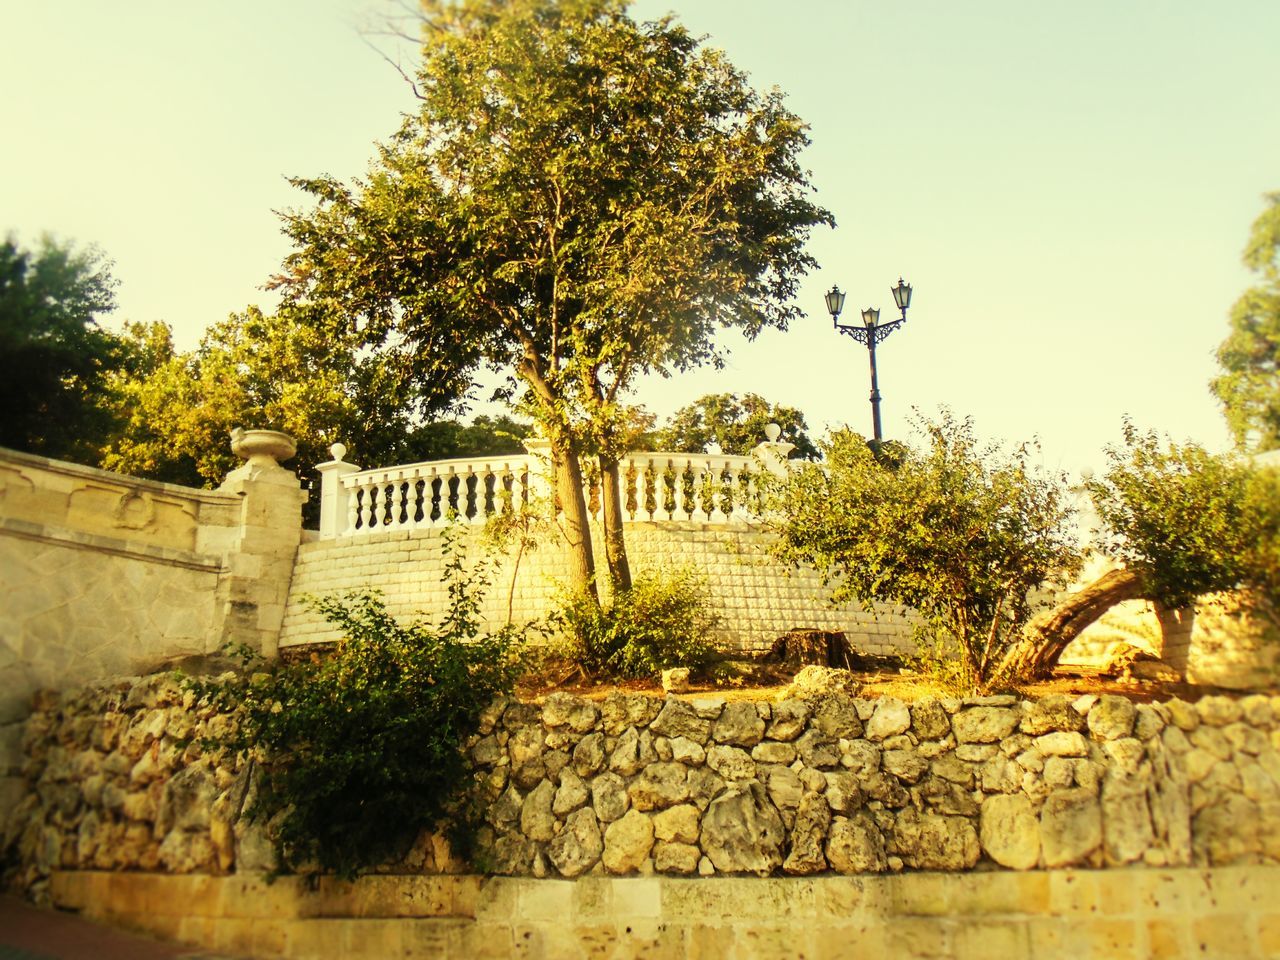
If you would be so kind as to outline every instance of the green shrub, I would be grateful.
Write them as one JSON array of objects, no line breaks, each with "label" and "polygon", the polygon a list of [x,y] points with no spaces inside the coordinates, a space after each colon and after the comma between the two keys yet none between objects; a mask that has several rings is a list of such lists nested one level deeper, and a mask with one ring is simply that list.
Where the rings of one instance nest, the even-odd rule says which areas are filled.
[{"label": "green shrub", "polygon": [[616,596],[609,606],[603,607],[585,593],[573,596],[551,620],[566,633],[572,656],[591,674],[630,678],[651,677],[670,667],[704,668],[715,658],[716,651],[710,636],[720,619],[709,611],[704,584],[689,570],[671,574],[652,574],[638,578],[631,589]]},{"label": "green shrub", "polygon": [[471,589],[464,582],[463,557],[447,542],[450,609],[440,626],[396,623],[377,594],[368,592],[312,600],[316,608],[345,632],[331,655],[199,688],[212,702],[240,712],[239,730],[218,744],[252,756],[262,771],[248,817],[269,824],[284,872],[308,863],[349,877],[402,854],[419,833],[447,820],[451,840],[465,854],[472,818],[464,803],[469,769],[460,745],[477,729],[480,714],[496,695],[509,691],[514,680],[513,630],[485,636],[479,630],[478,609],[483,573],[470,572]]}]

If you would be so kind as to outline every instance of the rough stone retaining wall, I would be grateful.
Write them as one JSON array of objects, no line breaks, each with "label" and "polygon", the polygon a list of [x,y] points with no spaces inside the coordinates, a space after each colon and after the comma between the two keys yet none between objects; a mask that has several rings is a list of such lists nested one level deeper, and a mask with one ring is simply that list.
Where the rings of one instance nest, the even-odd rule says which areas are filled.
[{"label": "rough stone retaining wall", "polygon": [[[598,703],[556,693],[540,705],[500,701],[491,706],[470,749],[488,815],[481,864],[491,872],[539,877],[869,874],[910,870],[1216,865],[1280,862],[1280,698],[1256,696],[1136,706],[1119,697],[1018,701],[1011,697],[905,702],[831,696],[763,702],[611,695]],[[22,882],[36,890],[55,869],[220,873],[264,870],[272,865],[270,844],[239,815],[250,783],[245,768],[202,755],[199,739],[230,720],[202,707],[167,674],[62,696],[44,695],[26,725],[22,743],[29,793],[5,823],[4,844],[23,864]],[[462,869],[439,839],[425,836],[391,872],[456,872]]]},{"label": "rough stone retaining wall", "polygon": [[301,531],[301,494],[296,476],[271,461],[247,464],[232,472],[217,492],[144,480],[0,448],[0,698],[0,820],[17,800],[20,727],[36,689],[64,689],[122,674],[153,671],[186,658],[213,654],[225,642],[245,643],[270,655],[274,653]]},{"label": "rough stone retaining wall", "polygon": [[[910,625],[902,611],[886,607],[873,614],[854,608],[831,608],[820,576],[809,570],[792,570],[767,557],[768,534],[758,527],[743,524],[731,526],[672,521],[626,523],[627,550],[635,572],[689,568],[705,580],[711,609],[724,619],[716,639],[728,649],[743,652],[766,651],[772,642],[793,627],[843,631],[860,652],[880,655],[910,651]],[[384,592],[389,610],[398,617],[439,616],[448,602],[441,554],[444,530],[432,528],[304,543],[299,552],[280,640],[281,646],[337,639],[337,631],[306,605],[304,598],[372,587]],[[508,601],[511,621],[518,624],[545,617],[557,604],[570,576],[570,556],[552,533],[516,561],[514,551],[499,555],[482,613],[490,627],[508,623]],[[473,563],[483,552],[481,527],[464,528],[462,541]],[[599,528],[593,529],[597,558],[604,557]]]},{"label": "rough stone retaining wall", "polygon": [[51,892],[59,907],[224,954],[283,957],[292,960],[384,960],[388,957],[556,960],[603,957],[661,960],[826,960],[1060,958],[1273,958],[1280,955],[1280,910],[1275,897],[1280,867],[1241,867],[930,874],[772,879],[584,878],[574,882],[507,878],[374,876],[350,884],[324,879],[315,887],[291,877],[269,885],[258,878],[79,872],[55,872]]}]

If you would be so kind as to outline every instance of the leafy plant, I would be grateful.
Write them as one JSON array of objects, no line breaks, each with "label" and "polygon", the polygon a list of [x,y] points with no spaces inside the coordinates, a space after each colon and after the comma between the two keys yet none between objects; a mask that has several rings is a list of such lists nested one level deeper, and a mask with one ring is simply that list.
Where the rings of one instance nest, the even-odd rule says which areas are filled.
[{"label": "leafy plant", "polygon": [[[1034,469],[1027,445],[1010,452],[978,444],[970,420],[958,421],[947,412],[936,422],[921,422],[926,444],[919,448],[896,444],[874,449],[859,434],[837,431],[824,446],[828,465],[801,464],[779,485],[774,526],[779,536],[776,553],[788,562],[810,564],[824,574],[833,591],[833,602],[855,602],[873,612],[879,602],[912,607],[921,618],[918,638],[924,651],[956,650],[962,685],[983,690],[999,682],[1000,660],[1032,613],[1032,593],[1051,577],[1072,570],[1078,558],[1069,523],[1072,512],[1064,478]],[[938,656],[928,656],[921,667],[940,662]]]},{"label": "leafy plant", "polygon": [[461,746],[476,729],[482,710],[514,684],[513,632],[508,628],[491,635],[481,633],[478,614],[485,569],[466,571],[463,553],[445,540],[450,607],[440,626],[397,623],[374,591],[312,600],[317,609],[345,631],[331,656],[276,668],[199,690],[220,706],[238,711],[241,723],[220,745],[250,755],[262,770],[248,816],[270,825],[283,871],[311,863],[347,877],[400,855],[420,832],[447,820],[451,841],[465,853],[472,818],[464,802],[469,769]]},{"label": "leafy plant", "polygon": [[1154,431],[1142,432],[1127,420],[1123,429],[1125,445],[1108,448],[1109,468],[1104,475],[1086,483],[1104,526],[1101,550],[1141,576],[1148,596],[1172,607],[1184,606],[1203,593],[1235,587],[1247,578],[1250,555],[1258,532],[1250,521],[1251,468],[1234,457],[1212,455],[1196,444],[1163,443]]},{"label": "leafy plant", "polygon": [[651,677],[672,667],[706,668],[717,655],[711,636],[720,619],[708,609],[704,586],[690,570],[673,573],[651,574],[637,578],[630,590],[619,592],[608,607],[601,607],[585,593],[574,594],[551,620],[567,634],[572,656],[591,674],[631,678]]}]

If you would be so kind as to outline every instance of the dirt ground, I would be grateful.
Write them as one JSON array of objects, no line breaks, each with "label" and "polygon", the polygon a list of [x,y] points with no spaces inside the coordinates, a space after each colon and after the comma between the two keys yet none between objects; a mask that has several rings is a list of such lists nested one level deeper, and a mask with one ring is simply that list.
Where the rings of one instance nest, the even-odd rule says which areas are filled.
[{"label": "dirt ground", "polygon": [[[1066,667],[1058,670],[1051,679],[1022,685],[1013,691],[1028,699],[1036,699],[1052,694],[1065,694],[1070,696],[1116,694],[1137,702],[1152,702],[1179,699],[1192,702],[1209,695],[1223,695],[1239,698],[1257,692],[1276,694],[1278,690],[1242,691],[1182,682],[1130,679],[1104,675],[1084,667]],[[551,692],[562,691],[592,699],[600,699],[615,691],[663,697],[662,685],[656,680],[602,681],[585,676],[571,664],[547,664],[536,676],[526,676],[517,684],[516,695],[525,700],[540,700]],[[778,697],[794,675],[795,669],[772,665],[757,665],[739,676],[718,682],[693,682],[682,697],[722,696],[731,700],[772,700]],[[870,699],[889,697],[907,701],[930,697],[949,697],[957,694],[921,675],[905,672],[879,671],[853,674],[861,685],[860,696]]]}]

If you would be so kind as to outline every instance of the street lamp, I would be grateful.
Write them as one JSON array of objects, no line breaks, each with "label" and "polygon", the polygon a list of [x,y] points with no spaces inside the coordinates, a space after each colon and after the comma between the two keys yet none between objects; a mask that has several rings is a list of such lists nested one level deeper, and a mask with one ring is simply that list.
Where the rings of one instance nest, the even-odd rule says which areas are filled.
[{"label": "street lamp", "polygon": [[878,444],[882,438],[880,411],[880,395],[878,387],[875,346],[906,321],[906,310],[910,304],[912,287],[900,278],[896,287],[891,290],[896,304],[901,314],[899,319],[883,324],[879,322],[880,309],[868,308],[862,311],[862,325],[846,325],[838,321],[847,296],[835,285],[825,296],[827,308],[833,319],[834,328],[868,347],[870,362],[871,386],[870,401],[872,406],[874,441]]}]

